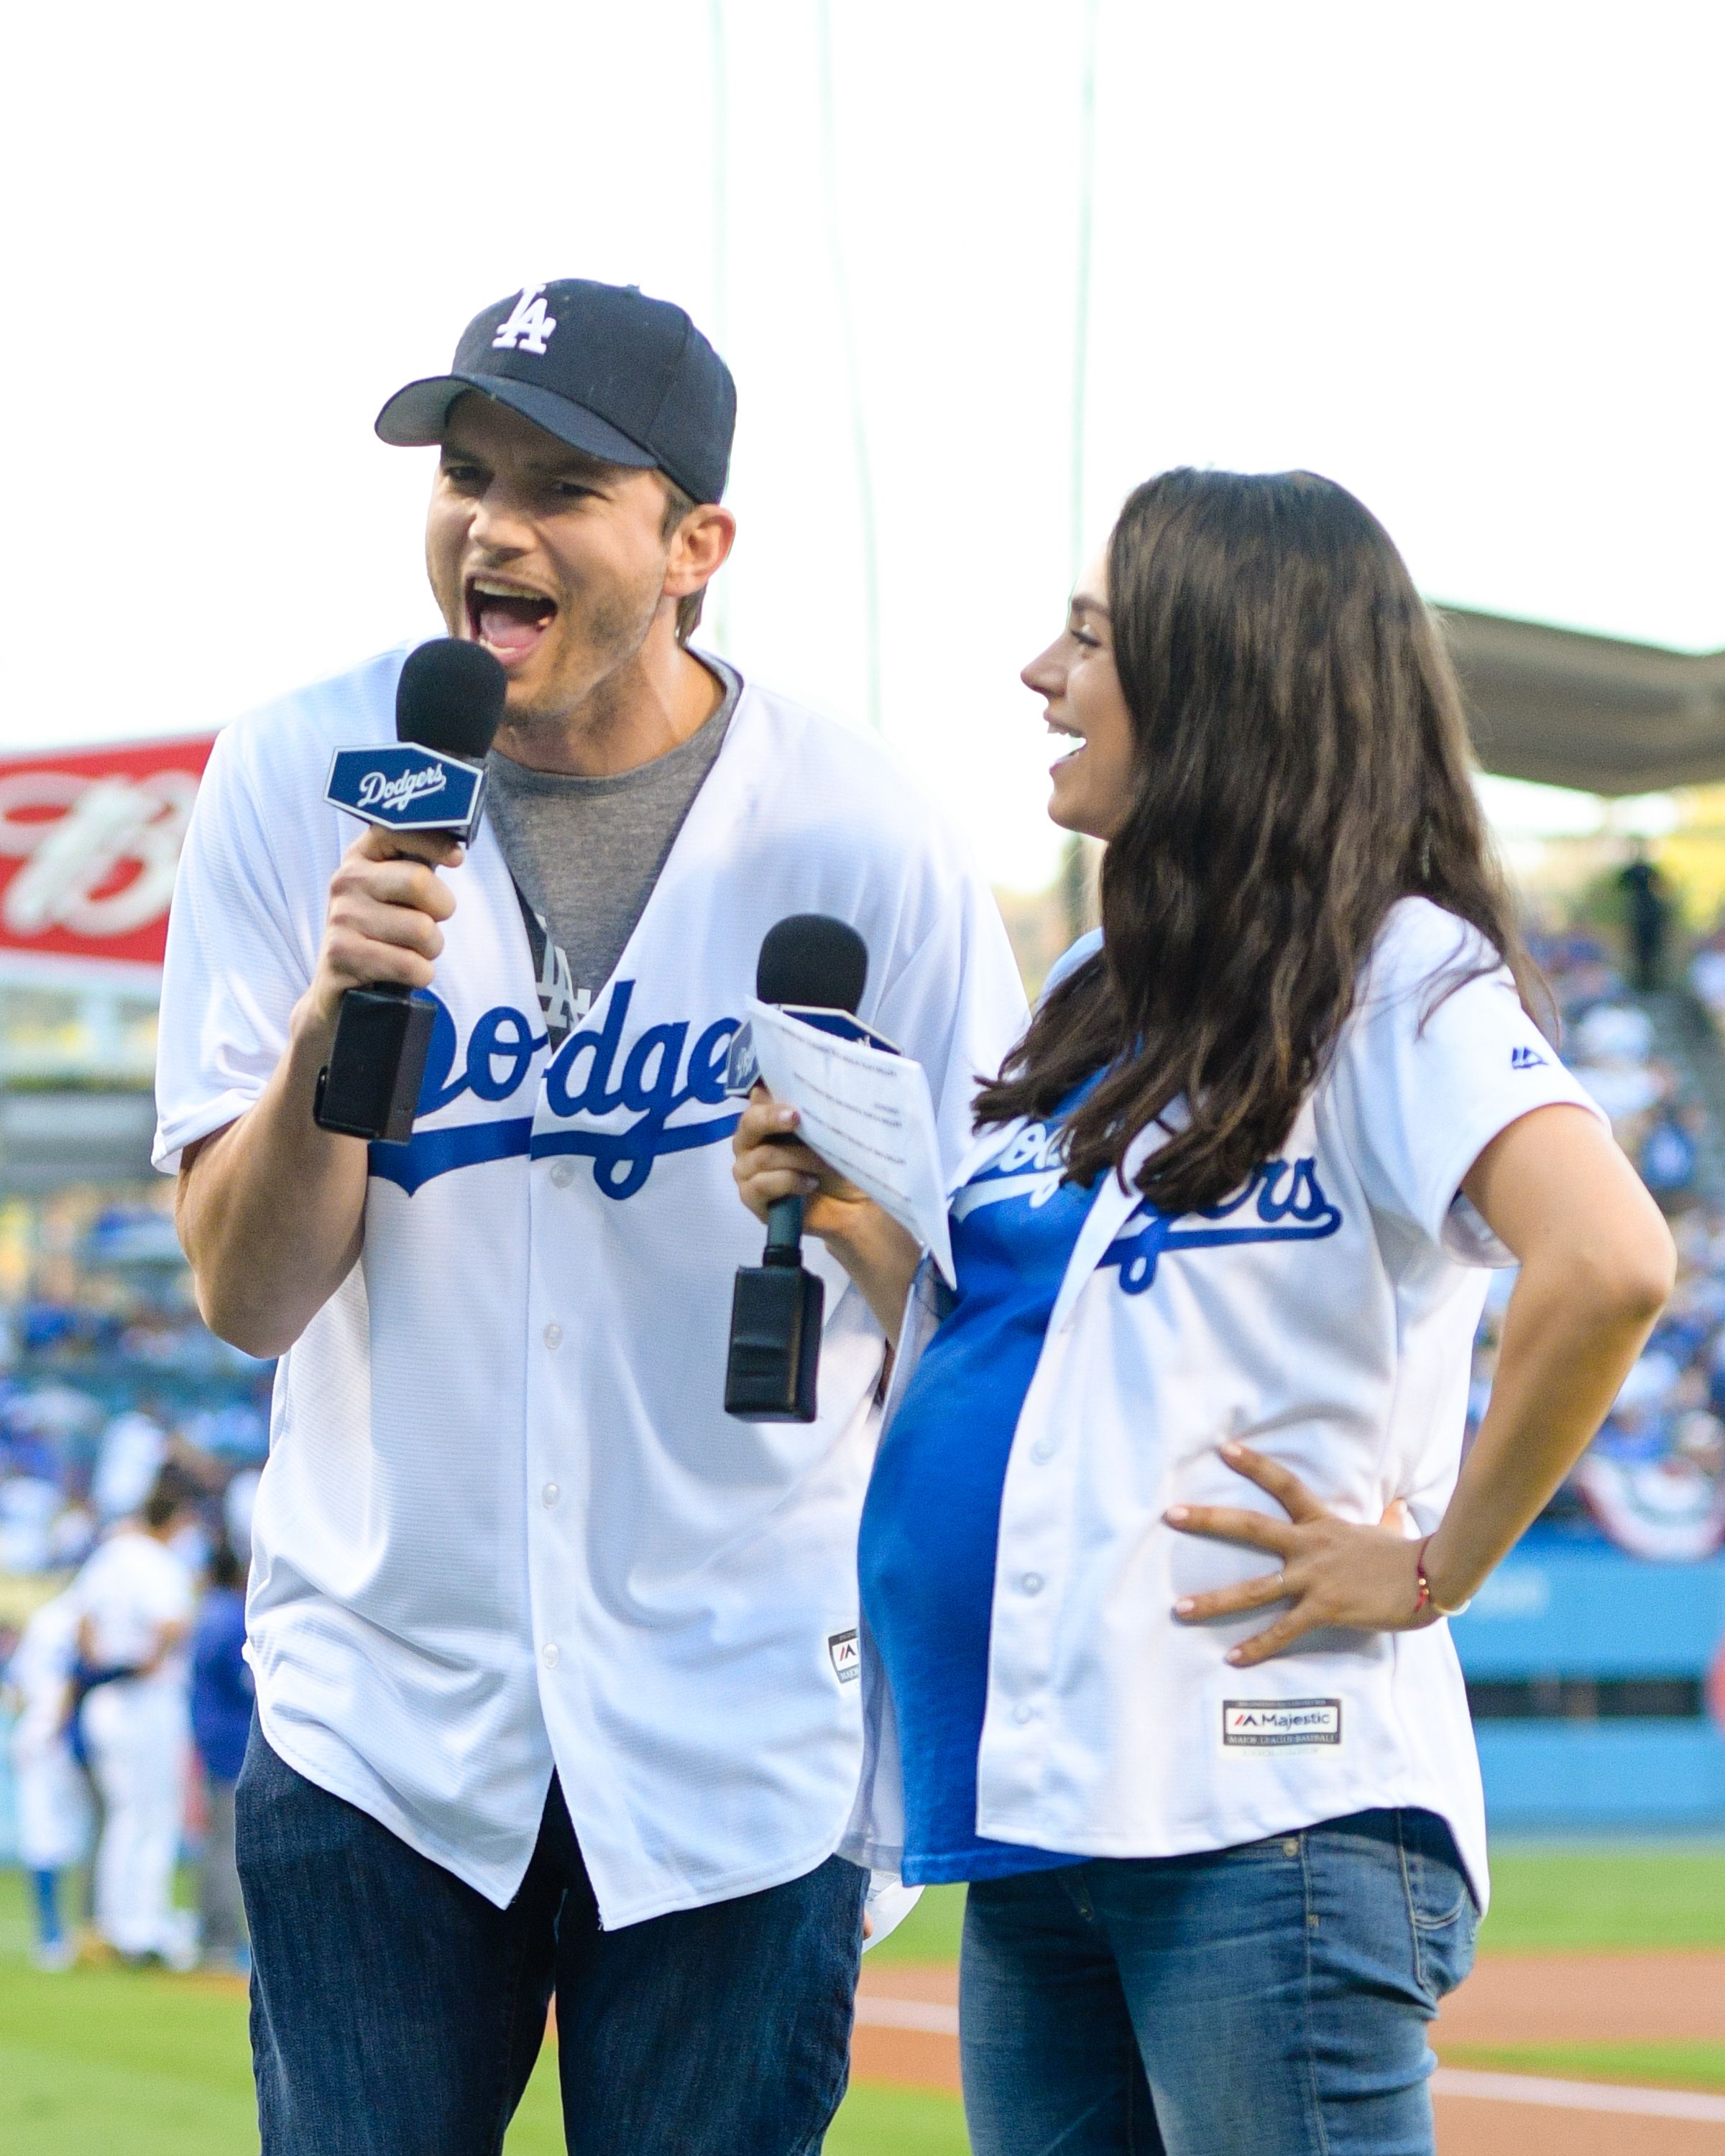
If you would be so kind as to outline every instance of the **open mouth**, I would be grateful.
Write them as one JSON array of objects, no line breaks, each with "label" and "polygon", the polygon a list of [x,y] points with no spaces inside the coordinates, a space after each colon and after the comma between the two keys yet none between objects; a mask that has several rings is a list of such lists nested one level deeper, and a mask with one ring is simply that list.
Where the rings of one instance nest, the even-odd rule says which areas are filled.
[{"label": "open mouth", "polygon": [[1065,753],[1056,758],[1051,770],[1070,761],[1080,752],[1086,745],[1086,737],[1076,729],[1049,714],[1045,714],[1050,736],[1070,744]]},{"label": "open mouth", "polygon": [[469,633],[473,640],[485,644],[506,667],[520,663],[531,654],[557,614],[555,601],[521,587],[483,578],[468,580],[465,596]]}]

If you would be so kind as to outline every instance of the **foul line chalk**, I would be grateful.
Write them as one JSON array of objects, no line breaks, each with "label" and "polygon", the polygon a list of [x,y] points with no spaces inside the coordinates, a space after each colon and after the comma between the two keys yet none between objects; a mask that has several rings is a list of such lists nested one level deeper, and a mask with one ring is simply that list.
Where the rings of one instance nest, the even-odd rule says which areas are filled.
[{"label": "foul line chalk", "polygon": [[[1445,2097],[1502,2102],[1552,2108],[1725,2123],[1725,2097],[1694,2091],[1596,2083],[1522,2075],[1439,2067],[1431,2080],[1434,2094]],[[855,2004],[857,2025],[957,2037],[959,2024],[957,2007],[938,2003],[875,1996],[860,1996]]]},{"label": "foul line chalk", "polygon": [[1725,2097],[1692,2091],[1594,2083],[1495,2072],[1440,2067],[1431,2078],[1434,2092],[1440,2096],[1512,2102],[1549,2107],[1725,2123]]},{"label": "foul line chalk", "polygon": [[957,2036],[959,2025],[958,2012],[955,2006],[937,2003],[862,1995],[855,2002],[855,2022],[860,2025]]}]

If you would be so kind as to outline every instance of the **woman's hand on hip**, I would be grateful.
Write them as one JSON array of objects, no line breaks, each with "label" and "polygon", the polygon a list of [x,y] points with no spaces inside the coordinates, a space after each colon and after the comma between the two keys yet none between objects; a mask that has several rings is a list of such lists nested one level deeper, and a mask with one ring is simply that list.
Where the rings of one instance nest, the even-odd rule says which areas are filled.
[{"label": "woman's hand on hip", "polygon": [[1419,1630],[1435,1622],[1438,1613],[1420,1595],[1418,1573],[1420,1546],[1389,1526],[1350,1523],[1327,1510],[1291,1471],[1244,1445],[1231,1442],[1219,1448],[1227,1465],[1275,1497],[1289,1517],[1284,1520],[1240,1507],[1176,1505],[1163,1517],[1177,1531],[1259,1549],[1277,1560],[1276,1568],[1246,1582],[1176,1601],[1173,1614],[1181,1623],[1194,1624],[1286,1604],[1275,1622],[1230,1650],[1225,1659],[1234,1666],[1251,1666],[1283,1651],[1311,1631],[1336,1628],[1370,1631]]}]

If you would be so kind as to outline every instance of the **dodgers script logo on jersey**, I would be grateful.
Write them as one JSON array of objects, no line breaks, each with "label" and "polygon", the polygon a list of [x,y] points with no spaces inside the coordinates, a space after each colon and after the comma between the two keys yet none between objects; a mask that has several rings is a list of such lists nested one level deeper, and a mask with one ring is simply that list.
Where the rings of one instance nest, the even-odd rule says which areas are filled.
[{"label": "dodgers script logo on jersey", "polygon": [[[544,1099],[561,1126],[535,1132],[532,1112],[416,1131],[406,1145],[372,1145],[369,1172],[412,1194],[428,1182],[460,1168],[509,1158],[571,1154],[591,1158],[596,1187],[608,1199],[625,1201],[645,1186],[658,1158],[727,1142],[740,1117],[724,1090],[730,1044],[740,1022],[728,1016],[711,1021],[691,1040],[695,1023],[685,1020],[649,1025],[624,1042],[636,982],[614,982],[598,1022],[566,1036],[544,1074]],[[527,1088],[536,1056],[550,1044],[542,1025],[511,1005],[495,1006],[477,1019],[463,1051],[454,1019],[434,994],[434,1024],[417,1113],[429,1116],[466,1096],[492,1106],[511,1100]]]},{"label": "dodgers script logo on jersey", "polygon": [[[1260,1162],[1239,1194],[1195,1214],[1172,1217],[1142,1203],[1099,1261],[1099,1268],[1118,1267],[1121,1288],[1129,1295],[1142,1294],[1152,1286],[1162,1253],[1252,1243],[1324,1240],[1338,1231],[1343,1215],[1322,1188],[1312,1156]],[[998,1157],[952,1200],[952,1218],[961,1220],[981,1207],[1024,1197],[1033,1208],[1047,1204],[1061,1185],[1066,1134],[1064,1126],[1031,1122],[1016,1132]]]},{"label": "dodgers script logo on jersey", "polygon": [[1291,1162],[1279,1158],[1260,1163],[1239,1194],[1193,1214],[1173,1216],[1142,1203],[1099,1261],[1099,1268],[1118,1265],[1121,1288],[1129,1295],[1142,1294],[1153,1285],[1162,1254],[1236,1245],[1324,1240],[1337,1233],[1344,1217],[1320,1184],[1313,1156],[1302,1156]]}]

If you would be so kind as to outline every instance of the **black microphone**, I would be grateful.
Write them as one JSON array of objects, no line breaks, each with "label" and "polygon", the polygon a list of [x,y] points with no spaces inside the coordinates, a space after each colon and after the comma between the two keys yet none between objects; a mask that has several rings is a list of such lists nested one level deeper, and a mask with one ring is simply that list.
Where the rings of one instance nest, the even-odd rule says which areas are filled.
[{"label": "black microphone", "polygon": [[[812,1421],[815,1419],[819,1344],[824,1311],[824,1283],[802,1266],[803,1198],[793,1195],[772,1202],[762,1266],[740,1269],[736,1273],[724,1405],[728,1414],[753,1421]],[[757,961],[756,996],[762,1003],[855,1015],[866,983],[869,955],[862,938],[849,924],[826,915],[802,914],[782,919],[764,937]]]},{"label": "black microphone", "polygon": [[[494,654],[478,643],[439,638],[417,647],[404,663],[397,690],[397,745],[336,752],[326,798],[351,814],[390,829],[438,831],[467,844],[484,810],[484,763],[502,716],[508,678]],[[433,1007],[401,984],[377,983],[349,989],[343,994],[328,1063],[319,1074],[314,1100],[314,1120],[324,1130],[398,1144],[410,1138],[435,1015]]]}]

